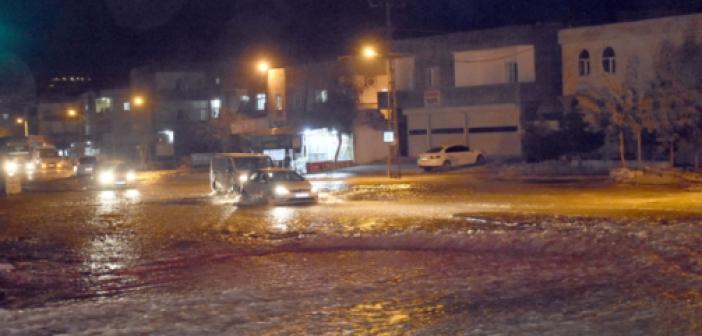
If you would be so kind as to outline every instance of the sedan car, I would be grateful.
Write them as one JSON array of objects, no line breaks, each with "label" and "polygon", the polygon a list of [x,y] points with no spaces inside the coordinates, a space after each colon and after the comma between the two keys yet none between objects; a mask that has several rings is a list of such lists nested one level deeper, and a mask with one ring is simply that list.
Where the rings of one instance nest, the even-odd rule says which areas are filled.
[{"label": "sedan car", "polygon": [[417,165],[427,171],[437,168],[441,168],[447,170],[455,166],[460,166],[478,164],[484,163],[485,159],[485,155],[482,151],[472,150],[468,147],[463,145],[451,145],[432,148],[426,152],[419,155]]},{"label": "sedan car", "polygon": [[118,163],[116,164],[108,164],[99,166],[96,177],[97,177],[97,184],[101,187],[116,187],[127,186],[136,182],[136,175],[135,171],[123,163]]},{"label": "sedan car", "polygon": [[74,172],[76,176],[90,176],[94,174],[96,169],[97,161],[95,157],[87,156],[86,157],[82,157],[78,159],[74,165]]},{"label": "sedan car", "polygon": [[255,171],[251,174],[249,180],[242,186],[243,190],[242,195],[245,201],[260,201],[277,204],[315,203],[318,199],[318,191],[312,184],[299,174],[293,170],[282,168],[266,168]]}]

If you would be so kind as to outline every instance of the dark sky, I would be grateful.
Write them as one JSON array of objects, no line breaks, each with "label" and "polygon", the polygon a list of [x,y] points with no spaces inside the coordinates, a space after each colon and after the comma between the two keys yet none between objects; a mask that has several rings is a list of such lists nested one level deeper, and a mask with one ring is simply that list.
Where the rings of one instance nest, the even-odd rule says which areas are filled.
[{"label": "dark sky", "polygon": [[[369,34],[380,32],[383,22],[383,10],[370,8],[367,0],[0,0],[0,52],[18,55],[39,78],[62,73],[79,72],[93,75],[104,85],[125,83],[130,67],[153,62],[212,61],[240,55],[246,57],[261,53],[275,55],[280,63],[290,63],[335,56],[347,52],[358,39]],[[596,23],[614,20],[623,13],[647,13],[659,8],[690,10],[695,11],[702,8],[702,1],[680,0],[657,1],[649,0],[542,0],[520,1],[496,0],[405,0],[406,5],[396,10],[397,35],[402,37],[505,25],[555,21],[570,24]]]}]

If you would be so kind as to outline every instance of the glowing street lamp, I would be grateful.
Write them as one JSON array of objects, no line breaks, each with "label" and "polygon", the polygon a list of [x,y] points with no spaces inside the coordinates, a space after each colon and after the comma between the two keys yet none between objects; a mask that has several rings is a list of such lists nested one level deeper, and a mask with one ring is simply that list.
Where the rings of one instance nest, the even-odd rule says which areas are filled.
[{"label": "glowing street lamp", "polygon": [[16,119],[16,123],[19,125],[24,125],[24,133],[25,137],[28,137],[29,133],[28,123],[26,119],[21,117],[19,117]]},{"label": "glowing street lamp", "polygon": [[78,114],[76,110],[71,108],[72,109],[68,109],[67,112],[68,117],[73,118],[75,118]]},{"label": "glowing street lamp", "polygon": [[144,105],[146,101],[144,97],[140,95],[136,95],[138,96],[134,96],[132,100],[133,104],[137,107],[140,107]]},{"label": "glowing street lamp", "polygon": [[363,57],[367,59],[374,59],[379,57],[379,54],[376,49],[372,46],[364,46],[361,52],[362,56]]},{"label": "glowing street lamp", "polygon": [[266,61],[260,61],[256,66],[257,71],[261,73],[267,73],[270,69],[270,64]]}]

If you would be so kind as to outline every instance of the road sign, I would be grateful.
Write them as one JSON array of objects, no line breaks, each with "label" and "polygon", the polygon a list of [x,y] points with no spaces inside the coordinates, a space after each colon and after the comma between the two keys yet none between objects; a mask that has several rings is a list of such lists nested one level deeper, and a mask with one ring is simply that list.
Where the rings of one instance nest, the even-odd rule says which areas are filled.
[{"label": "road sign", "polygon": [[384,142],[387,143],[393,143],[395,142],[395,138],[394,133],[393,131],[384,131],[383,138]]}]

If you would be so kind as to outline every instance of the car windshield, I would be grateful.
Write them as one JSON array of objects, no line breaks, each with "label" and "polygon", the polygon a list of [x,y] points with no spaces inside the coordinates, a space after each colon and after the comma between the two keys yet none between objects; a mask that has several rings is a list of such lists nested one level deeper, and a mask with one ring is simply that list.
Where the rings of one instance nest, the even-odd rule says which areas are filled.
[{"label": "car windshield", "polygon": [[270,157],[264,156],[266,157],[258,157],[236,158],[235,160],[236,168],[242,170],[256,170],[256,169],[272,167],[273,165],[272,161]]},{"label": "car windshield", "polygon": [[297,173],[292,171],[284,171],[282,172],[269,172],[268,174],[270,178],[274,181],[304,181],[303,177]]},{"label": "car windshield", "polygon": [[79,159],[79,163],[82,164],[95,164],[96,162],[96,158],[94,157],[83,157]]},{"label": "car windshield", "polygon": [[58,154],[56,150],[54,149],[39,149],[38,151],[40,159],[41,158],[51,158],[58,157]]},{"label": "car windshield", "polygon": [[435,147],[430,149],[426,152],[429,153],[440,153],[442,151],[443,147]]}]

